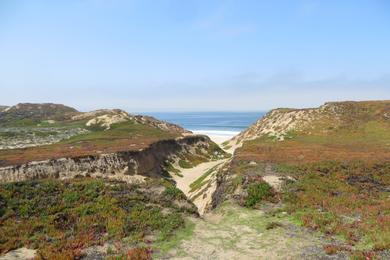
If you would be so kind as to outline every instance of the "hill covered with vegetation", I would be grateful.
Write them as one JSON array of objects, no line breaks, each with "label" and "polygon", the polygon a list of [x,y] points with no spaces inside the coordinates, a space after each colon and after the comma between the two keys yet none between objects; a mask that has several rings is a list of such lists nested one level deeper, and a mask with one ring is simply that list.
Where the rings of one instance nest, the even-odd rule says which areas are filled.
[{"label": "hill covered with vegetation", "polygon": [[34,161],[66,157],[74,157],[121,151],[142,149],[159,140],[179,137],[189,133],[181,127],[146,116],[136,115],[131,115],[119,109],[104,109],[84,113],[63,105],[51,104],[17,104],[0,113],[0,166],[13,165]]},{"label": "hill covered with vegetation", "polygon": [[390,101],[368,101],[366,102],[332,102],[315,109],[277,109],[270,112],[226,145],[242,146],[236,150],[228,172],[220,176],[223,180],[216,198],[231,198],[246,207],[260,207],[264,202],[283,203],[282,211],[288,212],[299,224],[327,235],[337,237],[340,241],[323,247],[330,255],[339,251],[346,252],[354,256],[369,259],[374,258],[387,259],[390,243]]},{"label": "hill covered with vegetation", "polygon": [[163,254],[176,243],[176,233],[185,231],[192,226],[187,222],[188,217],[198,217],[198,208],[178,189],[170,172],[181,165],[193,167],[201,163],[225,158],[227,154],[206,136],[196,136],[176,125],[161,121],[148,116],[132,115],[118,109],[106,109],[89,112],[79,112],[74,109],[62,105],[48,104],[18,104],[0,113],[0,254],[7,258],[19,250],[27,250],[40,259],[149,259],[154,255]]}]

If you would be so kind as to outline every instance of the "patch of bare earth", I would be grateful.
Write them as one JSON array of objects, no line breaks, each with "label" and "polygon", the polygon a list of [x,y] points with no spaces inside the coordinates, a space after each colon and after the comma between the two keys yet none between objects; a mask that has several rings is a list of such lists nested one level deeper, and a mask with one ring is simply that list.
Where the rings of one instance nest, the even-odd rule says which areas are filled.
[{"label": "patch of bare earth", "polygon": [[23,247],[9,252],[6,254],[2,256],[0,256],[0,260],[30,260],[35,258],[36,256],[36,250],[30,249]]},{"label": "patch of bare earth", "polygon": [[176,247],[169,251],[162,259],[347,259],[346,255],[327,255],[324,253],[323,246],[330,242],[328,239],[292,223],[285,214],[281,214],[272,216],[261,210],[246,209],[241,207],[230,204],[225,204],[211,213],[204,214],[204,219],[193,219],[195,226],[192,236],[188,239],[183,241]]}]

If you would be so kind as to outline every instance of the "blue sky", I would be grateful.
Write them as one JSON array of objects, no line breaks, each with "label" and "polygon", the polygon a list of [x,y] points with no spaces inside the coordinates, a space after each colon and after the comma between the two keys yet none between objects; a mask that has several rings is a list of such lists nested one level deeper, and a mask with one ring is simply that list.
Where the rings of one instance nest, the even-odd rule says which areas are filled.
[{"label": "blue sky", "polygon": [[321,1],[314,0],[278,1],[242,0],[238,1],[184,0],[71,0],[64,1],[0,0],[0,104],[10,105],[20,102],[49,102],[64,103],[83,110],[116,107],[132,111],[165,111],[264,110],[277,107],[305,107],[316,106],[326,101],[347,100],[390,99],[390,2],[385,0]]}]

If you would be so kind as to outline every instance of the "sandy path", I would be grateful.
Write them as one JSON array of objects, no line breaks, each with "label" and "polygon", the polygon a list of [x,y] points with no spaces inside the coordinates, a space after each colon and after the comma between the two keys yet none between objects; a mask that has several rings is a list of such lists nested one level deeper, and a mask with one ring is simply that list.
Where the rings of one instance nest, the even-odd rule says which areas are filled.
[{"label": "sandy path", "polygon": [[[317,233],[308,231],[304,228],[294,225],[286,214],[271,215],[259,210],[246,209],[235,205],[225,203],[216,210],[212,212],[205,214],[203,219],[193,219],[195,226],[191,234],[178,245],[171,249],[162,259],[189,260],[193,259],[200,260],[217,260],[234,259],[239,260],[243,259],[254,260],[262,259],[266,260],[271,259],[337,259],[348,259],[342,254],[329,256],[324,253],[323,246],[331,242]],[[278,223],[279,227],[269,228],[270,223]]]}]

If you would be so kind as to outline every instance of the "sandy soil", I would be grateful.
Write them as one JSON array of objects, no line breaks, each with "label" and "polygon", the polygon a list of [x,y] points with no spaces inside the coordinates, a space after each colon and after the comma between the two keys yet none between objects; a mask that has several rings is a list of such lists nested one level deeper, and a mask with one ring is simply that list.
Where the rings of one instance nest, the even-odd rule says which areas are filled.
[{"label": "sandy soil", "polygon": [[180,174],[184,175],[183,176],[182,178],[177,175],[173,175],[176,182],[176,186],[185,193],[185,194],[188,198],[191,194],[189,193],[190,189],[189,185],[195,181],[197,179],[205,172],[224,161],[226,160],[216,160],[218,161],[213,161],[200,164],[195,167],[187,169],[181,169]]},{"label": "sandy soil", "polygon": [[[221,160],[213,161],[199,164],[195,167],[187,169],[180,169],[180,174],[182,177],[178,175],[172,174],[173,177],[176,182],[176,186],[189,198],[195,195],[190,192],[190,184],[194,182],[206,172],[216,166],[224,163],[229,159],[223,159]],[[203,215],[204,211],[208,204],[211,200],[211,196],[214,191],[216,187],[211,182],[209,188],[205,191],[203,195],[198,197],[197,199],[192,202],[197,206],[199,214]],[[211,176],[207,179],[209,179],[213,176]]]},{"label": "sandy soil", "polygon": [[[204,180],[209,182],[201,188],[200,191],[198,190],[192,193],[190,191],[190,185],[205,173],[211,169],[215,167],[218,169],[216,166],[220,165],[221,166],[230,159],[220,159],[222,160],[213,161],[200,164],[195,167],[188,169],[179,169],[181,174],[171,174],[176,182],[176,187],[183,191],[185,195],[189,198],[195,198],[191,201],[197,206],[199,214],[202,215],[204,214],[207,207],[216,188],[216,180],[214,172]],[[239,132],[231,131],[208,131],[193,131],[194,134],[201,134],[209,136],[211,140],[220,145],[224,142],[231,139],[235,135]],[[234,152],[235,147],[229,147],[229,149],[225,149],[226,152],[230,153]]]},{"label": "sandy soil", "polygon": [[193,131],[191,131],[195,134],[200,134],[209,136],[211,140],[220,145],[221,144],[224,142],[229,140],[239,133],[240,132],[232,131],[221,131],[205,130],[201,130],[195,131],[197,130]]},{"label": "sandy soil", "polygon": [[[247,209],[232,205],[224,205],[217,210],[205,215],[203,219],[193,219],[195,226],[191,236],[184,240],[177,246],[169,251],[162,259],[198,259],[202,260],[243,259],[333,259],[348,259],[343,255],[337,255],[329,256],[324,253],[323,246],[329,242],[318,234],[296,226],[288,220],[287,216],[283,214],[276,216],[271,216],[260,210]],[[278,222],[280,225],[273,228],[269,228],[270,223]]]},{"label": "sandy soil", "polygon": [[0,256],[0,260],[27,260],[34,259],[34,258],[36,254],[36,250],[28,249],[23,247],[9,252],[6,254],[2,256]]}]

